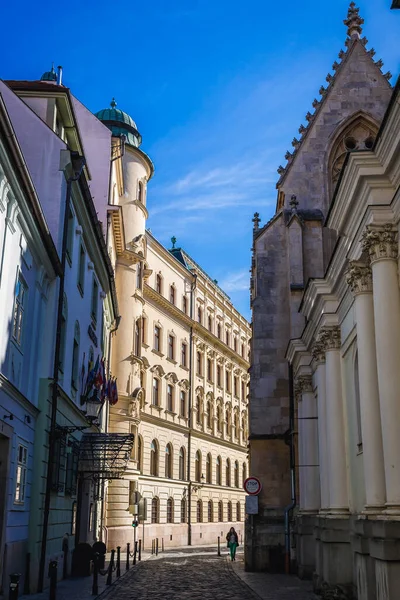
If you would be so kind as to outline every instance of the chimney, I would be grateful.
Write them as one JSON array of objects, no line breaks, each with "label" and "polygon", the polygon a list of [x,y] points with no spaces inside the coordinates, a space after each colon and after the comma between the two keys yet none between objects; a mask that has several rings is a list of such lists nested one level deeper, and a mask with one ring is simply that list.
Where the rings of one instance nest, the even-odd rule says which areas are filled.
[{"label": "chimney", "polygon": [[62,84],[62,80],[63,68],[62,66],[58,66],[57,69],[58,73],[57,74],[57,85],[61,85]]}]

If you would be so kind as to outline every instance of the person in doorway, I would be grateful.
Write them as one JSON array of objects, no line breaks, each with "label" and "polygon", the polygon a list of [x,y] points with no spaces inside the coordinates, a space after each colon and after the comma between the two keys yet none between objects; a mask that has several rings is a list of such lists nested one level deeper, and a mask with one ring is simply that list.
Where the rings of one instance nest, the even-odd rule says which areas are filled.
[{"label": "person in doorway", "polygon": [[238,536],[234,528],[235,527],[231,527],[226,537],[227,543],[227,547],[230,549],[230,553],[231,561],[235,561],[236,550],[239,544],[238,541]]}]

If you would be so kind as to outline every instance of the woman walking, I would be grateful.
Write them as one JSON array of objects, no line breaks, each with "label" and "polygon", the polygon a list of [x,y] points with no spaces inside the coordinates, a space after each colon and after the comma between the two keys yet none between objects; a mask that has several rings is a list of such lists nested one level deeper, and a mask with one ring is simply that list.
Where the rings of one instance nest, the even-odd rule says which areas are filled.
[{"label": "woman walking", "polygon": [[236,549],[239,544],[238,541],[238,536],[234,528],[235,527],[231,527],[226,537],[227,543],[227,547],[229,547],[230,551],[230,553],[231,561],[235,561]]}]

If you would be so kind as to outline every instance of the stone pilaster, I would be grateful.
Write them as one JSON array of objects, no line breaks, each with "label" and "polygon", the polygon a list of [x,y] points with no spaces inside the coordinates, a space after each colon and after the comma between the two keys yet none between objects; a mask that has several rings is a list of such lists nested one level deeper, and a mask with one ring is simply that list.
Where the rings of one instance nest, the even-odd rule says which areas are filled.
[{"label": "stone pilaster", "polygon": [[400,296],[397,261],[398,249],[396,238],[396,232],[391,224],[386,224],[381,227],[369,225],[362,238],[363,249],[368,253],[371,261],[373,284],[373,295],[378,383],[386,486],[386,506],[388,510],[398,512],[400,508],[400,438],[398,428],[400,420],[400,404],[398,400],[400,385]]},{"label": "stone pilaster", "polygon": [[371,266],[352,261],[347,272],[347,281],[355,298],[355,303],[357,326],[358,375],[359,380],[361,425],[362,433],[364,478],[366,490],[366,511],[373,511],[382,507],[386,501],[383,450],[376,355],[372,276]]},{"label": "stone pilaster", "polygon": [[348,512],[348,498],[344,425],[341,377],[341,359],[340,354],[341,340],[340,329],[336,327],[326,327],[320,331],[319,339],[325,351],[326,363],[326,407],[328,462],[329,492],[329,512]]},{"label": "stone pilaster", "polygon": [[320,479],[320,504],[322,510],[327,510],[329,505],[329,485],[328,462],[327,429],[326,394],[326,375],[325,352],[321,343],[317,341],[312,348],[313,362],[315,369],[316,394],[318,418],[317,422],[318,438],[319,471]]}]

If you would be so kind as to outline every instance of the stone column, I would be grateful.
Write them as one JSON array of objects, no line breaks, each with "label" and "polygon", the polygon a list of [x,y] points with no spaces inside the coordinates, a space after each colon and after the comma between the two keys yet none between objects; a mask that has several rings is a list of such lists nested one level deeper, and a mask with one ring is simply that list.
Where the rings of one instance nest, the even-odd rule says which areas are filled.
[{"label": "stone column", "polygon": [[390,223],[381,227],[369,225],[363,237],[363,249],[368,251],[372,268],[377,367],[382,432],[384,463],[386,486],[386,508],[398,512],[400,509],[400,436],[399,432],[400,414],[400,306],[400,296],[397,259],[398,249],[394,231]]},{"label": "stone column", "polygon": [[310,512],[315,513],[319,511],[320,507],[319,455],[318,452],[318,427],[317,404],[312,385],[312,379],[311,375],[301,375],[296,382],[296,390],[299,395],[298,424],[299,439],[298,440],[299,452],[300,508],[302,512]]},{"label": "stone column", "polygon": [[315,379],[317,391],[317,405],[318,419],[317,423],[318,437],[319,473],[320,477],[320,496],[321,510],[327,510],[329,506],[329,485],[328,462],[327,431],[326,393],[326,376],[325,353],[322,344],[318,342],[313,346],[313,360],[316,368],[315,373]]},{"label": "stone column", "polygon": [[339,327],[325,327],[320,334],[320,340],[325,350],[326,368],[326,409],[328,460],[329,492],[329,512],[341,513],[348,511],[348,494],[346,464],[346,456],[342,394],[341,369],[341,358],[340,354],[341,340]]},{"label": "stone column", "polygon": [[378,378],[376,358],[374,308],[372,292],[372,274],[371,267],[360,263],[352,262],[347,273],[347,281],[355,297],[355,303],[357,326],[358,373],[359,381],[361,426],[364,458],[363,462],[366,493],[366,511],[384,507],[386,496],[383,451],[379,397]]}]

